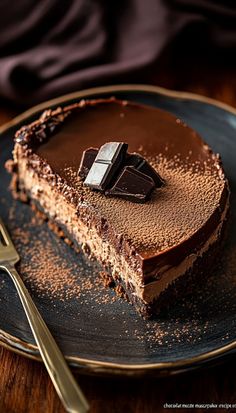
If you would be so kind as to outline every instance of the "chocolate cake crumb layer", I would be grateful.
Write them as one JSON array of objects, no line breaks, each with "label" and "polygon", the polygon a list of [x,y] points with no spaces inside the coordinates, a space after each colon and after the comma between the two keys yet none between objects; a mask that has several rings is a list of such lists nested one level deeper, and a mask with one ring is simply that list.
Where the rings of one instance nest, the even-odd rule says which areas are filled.
[{"label": "chocolate cake crumb layer", "polygon": [[[179,277],[183,278],[185,274],[195,275],[195,269],[206,263],[208,251],[214,251],[213,244],[218,244],[227,218],[229,191],[219,156],[214,154],[207,144],[203,142],[199,135],[178,119],[166,112],[149,107],[110,99],[105,100],[83,101],[68,107],[48,112],[37,121],[19,131],[16,140],[11,168],[17,194],[26,196],[53,221],[63,228],[71,241],[81,244],[109,270],[115,280],[119,279],[130,299],[142,313],[152,314],[152,308],[158,309],[158,296],[162,297]],[[136,204],[120,198],[111,198],[87,188],[78,174],[82,154],[88,148],[97,148],[111,140],[117,142],[127,142],[130,151],[142,155],[164,180],[166,184],[154,190],[151,199],[144,204]],[[59,116],[60,121],[55,128],[43,127],[44,123],[48,125]],[[39,130],[44,130],[45,135],[39,134]]]}]

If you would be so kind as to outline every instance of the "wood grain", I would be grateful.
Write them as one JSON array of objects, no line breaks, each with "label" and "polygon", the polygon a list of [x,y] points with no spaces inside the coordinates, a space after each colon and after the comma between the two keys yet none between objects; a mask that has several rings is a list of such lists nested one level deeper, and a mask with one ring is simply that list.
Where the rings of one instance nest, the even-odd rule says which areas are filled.
[{"label": "wood grain", "polygon": [[[102,378],[84,376],[76,374],[77,379],[91,404],[91,412],[102,413],[147,413],[166,412],[170,410],[164,408],[164,403],[236,403],[236,385],[235,376],[236,360],[235,358],[217,367],[210,367],[173,377],[152,379]],[[4,349],[0,349],[0,358],[1,362],[0,369],[1,374],[0,385],[0,413],[65,413],[63,409],[43,366],[39,363],[23,358]],[[201,408],[194,411],[203,411]],[[213,411],[221,411],[217,409]]]},{"label": "wood grain", "polygon": [[[219,366],[210,367],[173,377],[153,379],[128,379],[88,377],[76,374],[78,380],[91,405],[91,413],[147,413],[166,412],[171,410],[163,408],[165,403],[236,403],[236,382],[235,378],[236,362],[236,357],[232,357]],[[221,59],[213,53],[190,53],[185,47],[174,51],[173,47],[161,59],[149,78],[148,82],[178,90],[186,90],[212,97],[223,101],[236,107],[236,67],[233,63],[230,55]],[[26,359],[0,347],[0,413],[65,413],[42,364]],[[13,117],[19,110],[8,103],[0,101],[0,120],[1,124]],[[197,413],[205,409],[195,409]],[[218,408],[213,412],[224,411]],[[177,409],[181,412],[187,410]]]}]

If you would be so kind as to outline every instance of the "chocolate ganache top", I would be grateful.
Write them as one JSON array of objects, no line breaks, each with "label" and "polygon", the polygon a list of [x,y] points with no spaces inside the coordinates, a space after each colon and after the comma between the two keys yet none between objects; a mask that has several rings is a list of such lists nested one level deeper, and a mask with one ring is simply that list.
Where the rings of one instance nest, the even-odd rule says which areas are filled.
[{"label": "chocolate ganache top", "polygon": [[[144,271],[148,273],[164,265],[175,265],[206,242],[219,224],[228,198],[228,184],[223,172],[220,160],[198,134],[179,119],[164,111],[150,107],[111,98],[102,100],[84,101],[58,111],[60,117],[59,128],[52,128],[47,139],[40,138],[40,144],[36,145],[33,150],[38,156],[49,164],[53,172],[59,175],[78,195],[78,202],[87,206],[101,216],[112,229],[114,236],[125,241],[140,260]],[[129,151],[138,153],[145,157],[165,181],[165,186],[155,189],[151,199],[144,204],[137,204],[118,198],[107,198],[103,194],[87,189],[78,175],[78,170],[83,152],[90,147],[97,148],[109,141],[126,142],[129,146]],[[32,127],[29,127],[24,134],[32,137]],[[45,121],[42,120],[33,124],[34,130]],[[54,112],[49,112],[45,118],[52,119]],[[24,144],[28,139],[21,139]],[[27,145],[31,145],[29,139]]]}]

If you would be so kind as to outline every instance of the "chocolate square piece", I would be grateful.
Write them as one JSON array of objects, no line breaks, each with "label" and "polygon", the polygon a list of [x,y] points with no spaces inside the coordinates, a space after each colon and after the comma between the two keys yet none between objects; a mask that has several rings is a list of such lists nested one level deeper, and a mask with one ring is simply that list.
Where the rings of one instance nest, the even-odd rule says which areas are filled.
[{"label": "chocolate square piece", "polygon": [[136,202],[140,202],[140,203],[144,202],[149,198],[150,194],[155,187],[155,183],[154,183],[153,179],[139,171],[132,166],[126,166],[122,171],[116,182],[110,190],[106,191],[106,195],[118,196],[131,201]]},{"label": "chocolate square piece", "polygon": [[125,163],[127,166],[132,166],[136,168],[136,169],[152,178],[157,188],[161,187],[164,183],[164,182],[160,176],[152,166],[147,162],[145,158],[144,158],[140,155],[133,153],[135,154],[127,154],[126,160]]},{"label": "chocolate square piece", "polygon": [[91,168],[96,157],[98,153],[98,149],[96,148],[88,148],[87,150],[83,152],[80,165],[78,172],[78,174],[81,178],[83,180],[86,178],[89,172],[90,168]]},{"label": "chocolate square piece", "polygon": [[128,146],[127,144],[119,142],[109,142],[111,143],[106,143],[100,148],[93,164],[86,178],[84,184],[92,188],[102,191],[106,189],[109,185],[112,180],[115,176],[120,166],[124,160]]}]

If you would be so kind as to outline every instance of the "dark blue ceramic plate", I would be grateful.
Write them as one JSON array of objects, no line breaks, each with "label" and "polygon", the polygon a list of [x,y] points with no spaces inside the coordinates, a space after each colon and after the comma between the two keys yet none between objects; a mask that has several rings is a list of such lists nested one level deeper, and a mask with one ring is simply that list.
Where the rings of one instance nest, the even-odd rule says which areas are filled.
[{"label": "dark blue ceramic plate", "polygon": [[[99,88],[77,93],[51,101],[32,109],[3,127],[0,142],[0,214],[8,227],[22,258],[19,269],[39,309],[65,355],[71,364],[81,367],[85,371],[118,374],[169,373],[184,370],[233,352],[236,345],[236,240],[235,232],[236,218],[236,111],[225,105],[197,96],[172,92],[149,86],[124,85],[115,87]],[[186,301],[174,303],[170,312],[153,321],[144,321],[127,302],[116,298],[114,292],[101,284],[96,263],[90,264],[84,256],[75,252],[48,229],[46,224],[34,219],[34,215],[28,206],[13,200],[8,190],[9,178],[4,169],[4,162],[10,157],[13,146],[12,136],[19,126],[35,119],[43,108],[67,104],[85,97],[102,97],[111,95],[164,109],[175,114],[200,133],[216,152],[221,154],[232,192],[231,199],[231,222],[226,247],[222,251],[221,264],[207,278],[204,286]],[[6,275],[1,274],[0,283],[0,340],[3,345],[28,357],[39,358],[39,354],[17,295],[12,283]]]}]

